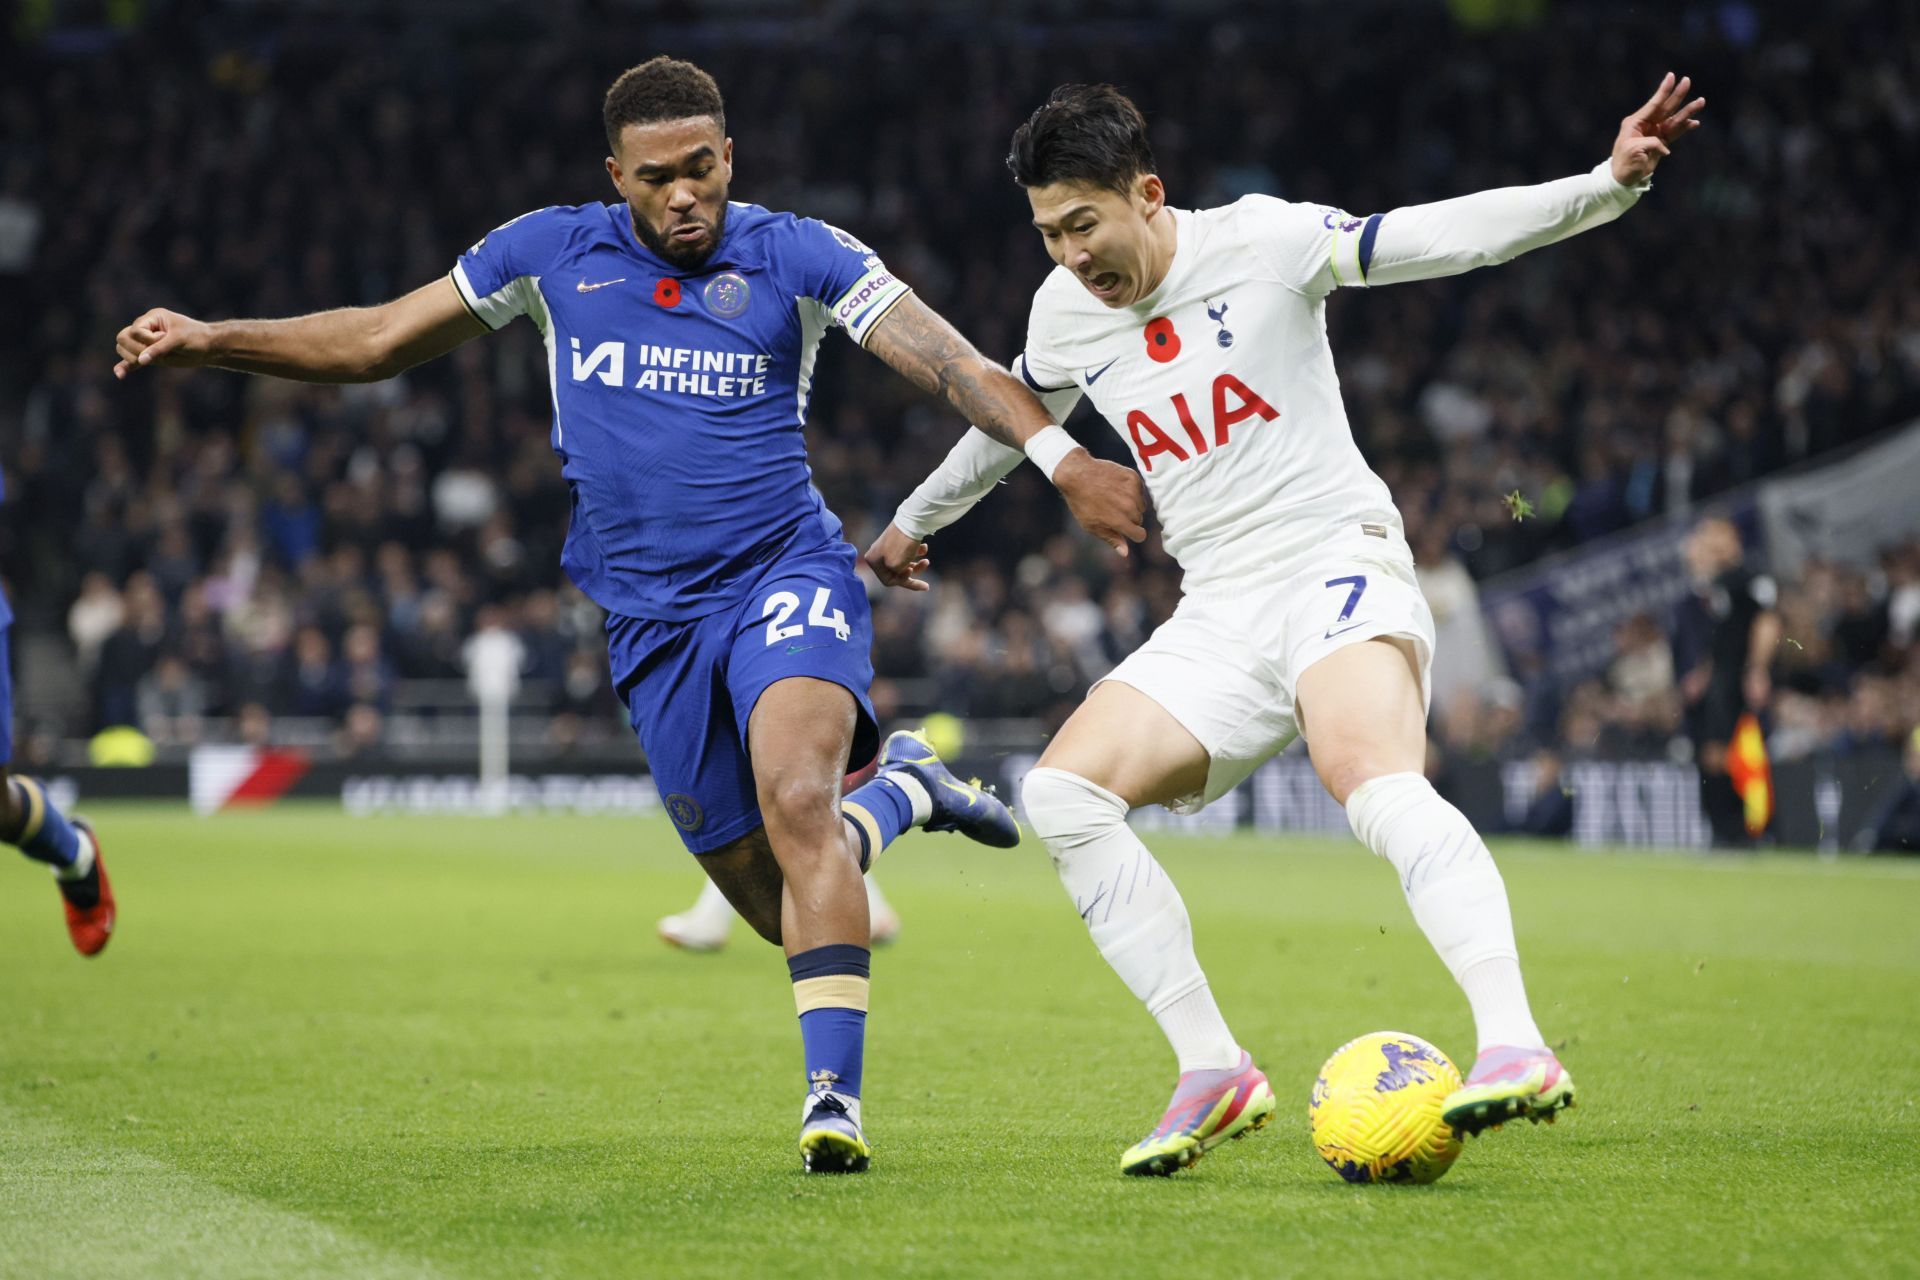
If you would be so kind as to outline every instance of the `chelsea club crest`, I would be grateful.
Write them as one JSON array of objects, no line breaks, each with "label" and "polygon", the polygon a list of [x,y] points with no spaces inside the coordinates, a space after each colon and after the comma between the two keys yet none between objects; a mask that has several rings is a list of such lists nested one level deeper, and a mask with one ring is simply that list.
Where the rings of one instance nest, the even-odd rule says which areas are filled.
[{"label": "chelsea club crest", "polygon": [[716,276],[708,282],[703,291],[702,298],[706,310],[716,317],[729,319],[739,316],[747,309],[750,292],[748,283],[744,277],[734,272],[726,272]]}]

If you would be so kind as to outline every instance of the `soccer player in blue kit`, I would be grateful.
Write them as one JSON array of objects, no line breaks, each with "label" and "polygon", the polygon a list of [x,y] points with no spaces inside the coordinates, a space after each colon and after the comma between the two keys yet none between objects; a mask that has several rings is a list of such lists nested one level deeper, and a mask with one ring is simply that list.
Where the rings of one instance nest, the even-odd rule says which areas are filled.
[{"label": "soccer player in blue kit", "polygon": [[[145,365],[202,365],[324,383],[383,380],[525,314],[546,339],[554,409],[551,440],[574,500],[562,563],[577,586],[604,609],[612,673],[673,822],[712,880],[761,935],[785,948],[799,1013],[808,1075],[799,1148],[808,1171],[861,1171],[871,1156],[860,1115],[870,927],[861,873],[908,826],[958,831],[991,845],[1015,845],[1019,829],[998,799],[953,777],[917,739],[898,733],[884,745],[875,779],[840,799],[840,780],[881,748],[869,699],[871,620],[853,549],[811,483],[802,435],[818,342],[834,326],[1003,442],[1018,448],[1052,421],[1019,381],[981,356],[853,236],[817,221],[728,200],[733,154],[718,86],[698,66],[660,56],[620,75],[604,99],[609,174],[621,200],[536,210],[495,229],[459,258],[450,275],[389,303],[282,320],[204,323],[167,310],[148,311],[117,335],[119,377]],[[1118,549],[1142,537],[1143,493],[1136,473],[1078,451],[1053,476],[1079,522]]]},{"label": "soccer player in blue kit", "polygon": [[94,833],[87,823],[64,815],[38,780],[12,774],[12,687],[9,636],[13,615],[5,595],[0,593],[0,841],[13,845],[26,857],[50,866],[61,896],[70,940],[83,957],[98,955],[110,941],[117,917],[117,907]]}]

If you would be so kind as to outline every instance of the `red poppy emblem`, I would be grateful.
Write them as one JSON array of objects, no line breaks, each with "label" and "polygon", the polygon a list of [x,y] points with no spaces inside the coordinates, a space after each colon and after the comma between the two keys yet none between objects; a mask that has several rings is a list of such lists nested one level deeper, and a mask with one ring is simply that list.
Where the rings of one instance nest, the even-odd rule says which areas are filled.
[{"label": "red poppy emblem", "polygon": [[1177,357],[1181,349],[1181,342],[1170,319],[1162,317],[1150,322],[1145,328],[1144,333],[1148,354],[1152,360],[1162,363],[1169,362]]},{"label": "red poppy emblem", "polygon": [[673,278],[662,278],[657,283],[652,297],[658,306],[671,309],[678,306],[682,296],[681,286],[678,280]]}]

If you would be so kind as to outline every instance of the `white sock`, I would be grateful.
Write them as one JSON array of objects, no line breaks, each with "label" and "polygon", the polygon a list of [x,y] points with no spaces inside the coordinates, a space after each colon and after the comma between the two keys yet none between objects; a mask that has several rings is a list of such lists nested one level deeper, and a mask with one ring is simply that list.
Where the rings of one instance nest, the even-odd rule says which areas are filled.
[{"label": "white sock", "polygon": [[912,817],[910,825],[916,828],[924,825],[932,815],[933,807],[932,797],[918,777],[904,769],[895,769],[876,775],[875,779],[893,786],[902,792],[910,803]]},{"label": "white sock", "polygon": [[1046,845],[1061,879],[1103,957],[1159,1022],[1178,1058],[1180,1071],[1231,1068],[1239,1063],[1240,1049],[1219,1012],[1193,950],[1190,920],[1180,895],[1165,872],[1124,821],[1128,807],[1118,796],[1077,775],[1053,768],[1037,768],[1026,774],[1021,803],[1027,820]]},{"label": "white sock", "polygon": [[682,913],[683,918],[723,934],[729,931],[735,915],[732,905],[714,882],[706,879],[696,901],[688,910]]},{"label": "white sock", "polygon": [[95,846],[85,830],[75,827],[77,850],[75,860],[69,866],[63,867],[55,865],[51,868],[56,879],[64,881],[76,881],[85,878],[91,871],[95,862]]},{"label": "white sock", "polygon": [[1502,1043],[1536,1048],[1545,1045],[1527,1005],[1504,883],[1483,840],[1460,811],[1440,797],[1422,775],[1409,772],[1381,776],[1364,783],[1350,795],[1346,808],[1354,834],[1396,869],[1416,921],[1468,997],[1473,1010],[1480,1049]]},{"label": "white sock", "polygon": [[1479,1052],[1498,1044],[1530,1048],[1544,1047],[1544,1041],[1530,1013],[1518,959],[1500,957],[1483,961],[1465,970],[1458,979],[1468,998],[1475,1018]]},{"label": "white sock", "polygon": [[1227,1026],[1208,985],[1200,987],[1168,1003],[1154,1015],[1179,1059],[1179,1069],[1182,1074],[1196,1070],[1230,1069],[1239,1065],[1242,1051]]}]

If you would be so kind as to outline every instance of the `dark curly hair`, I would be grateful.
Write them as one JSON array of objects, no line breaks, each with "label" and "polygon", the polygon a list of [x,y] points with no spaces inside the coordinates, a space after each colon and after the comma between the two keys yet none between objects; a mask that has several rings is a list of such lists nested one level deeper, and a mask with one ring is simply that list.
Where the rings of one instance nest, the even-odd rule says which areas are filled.
[{"label": "dark curly hair", "polygon": [[1127,194],[1135,177],[1156,170],[1142,111],[1123,93],[1110,84],[1061,86],[1015,131],[1007,163],[1021,187],[1043,186],[1061,181],[1079,181]]},{"label": "dark curly hair", "polygon": [[724,102],[718,86],[711,75],[694,64],[662,55],[626,70],[611,84],[603,104],[603,121],[610,148],[618,152],[621,131],[627,126],[710,115],[725,134]]}]

